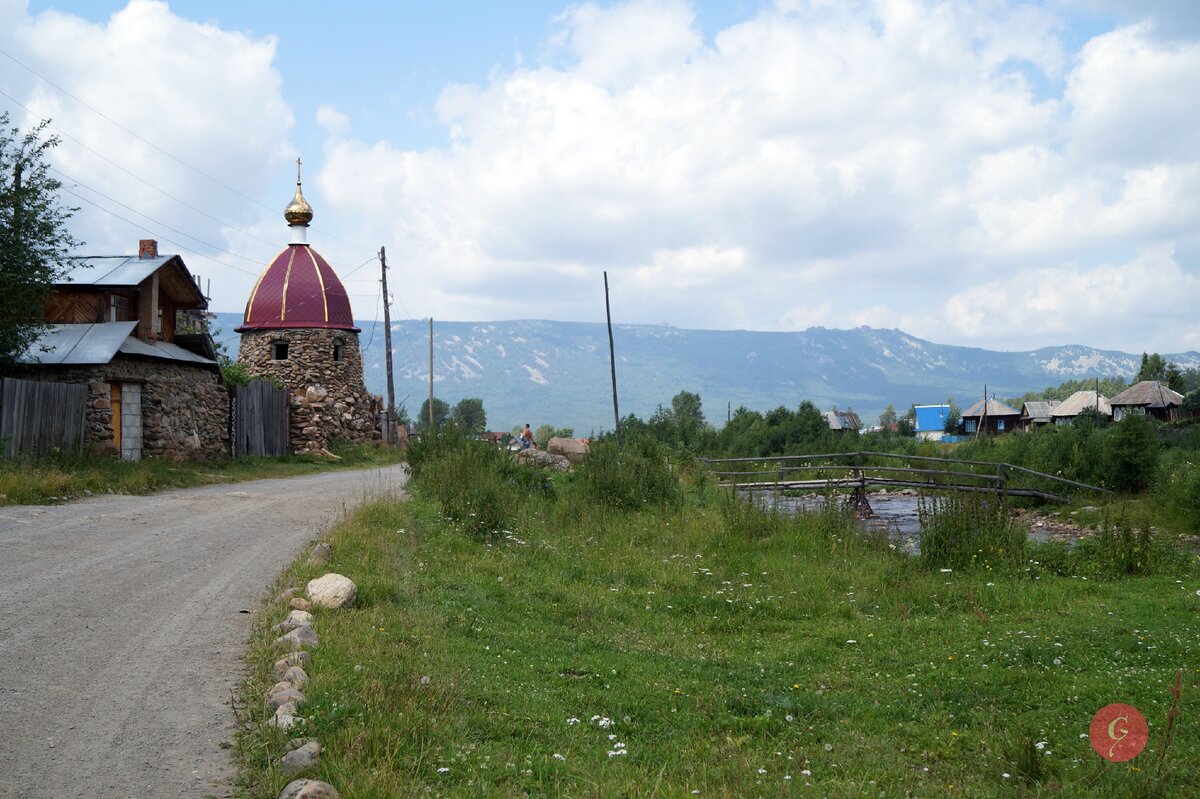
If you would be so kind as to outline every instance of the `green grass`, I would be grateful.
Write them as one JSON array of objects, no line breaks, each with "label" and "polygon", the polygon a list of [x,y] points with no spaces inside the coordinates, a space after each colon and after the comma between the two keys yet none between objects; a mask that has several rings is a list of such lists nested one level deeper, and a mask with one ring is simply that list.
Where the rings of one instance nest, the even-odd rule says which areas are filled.
[{"label": "green grass", "polygon": [[[354,609],[316,613],[322,643],[313,655],[304,733],[318,737],[327,750],[314,774],[356,798],[405,796],[722,797],[773,796],[1189,796],[1200,765],[1200,585],[1194,560],[1175,574],[1107,580],[1055,576],[1033,560],[1004,573],[930,571],[878,540],[859,540],[837,513],[788,519],[729,504],[708,489],[679,508],[620,512],[568,502],[565,488],[556,499],[528,500],[508,532],[489,537],[466,534],[429,499],[381,502],[360,508],[329,533],[335,559],[326,570],[296,561],[280,582],[296,586],[328,569],[351,576],[361,589]],[[274,770],[285,736],[267,729],[262,702],[274,657],[268,626],[284,616],[283,600],[270,600],[260,615],[250,651],[240,752],[245,797],[274,797],[287,781]],[[1138,706],[1150,723],[1151,745],[1131,763],[1111,764],[1096,756],[1085,736],[1093,713],[1117,700]],[[1155,761],[1171,699],[1168,689],[1183,668],[1183,706],[1160,774]]]},{"label": "green grass", "polygon": [[220,458],[205,462],[178,462],[162,459],[149,459],[133,462],[98,455],[60,456],[35,460],[30,459],[0,460],[0,506],[19,504],[47,504],[85,496],[89,493],[145,494],[164,489],[299,475],[339,468],[360,468],[401,462],[403,454],[377,445],[337,446],[334,451],[341,459],[336,461],[316,456],[290,456],[279,458]]}]

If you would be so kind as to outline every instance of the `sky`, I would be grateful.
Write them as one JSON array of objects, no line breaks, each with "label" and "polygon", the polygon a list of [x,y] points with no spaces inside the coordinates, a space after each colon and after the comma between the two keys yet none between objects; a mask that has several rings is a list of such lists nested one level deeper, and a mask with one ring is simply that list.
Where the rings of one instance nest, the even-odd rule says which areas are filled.
[{"label": "sky", "polygon": [[386,246],[394,317],[463,320],[537,319],[604,321],[603,271],[608,271],[614,321],[713,329],[798,330],[811,326],[898,328],[933,341],[1008,350],[1075,343],[1134,352],[1200,349],[1200,2],[1159,0],[930,1],[850,0],[555,2],[356,3],[110,0],[0,0],[0,108],[22,129],[48,118],[61,142],[52,155],[84,254],[135,253],[139,238],[155,238],[210,284],[213,310],[241,311],[257,276],[290,239],[282,213],[294,190],[297,156],[315,216],[308,238],[344,278],[358,319],[381,317],[378,250]]}]

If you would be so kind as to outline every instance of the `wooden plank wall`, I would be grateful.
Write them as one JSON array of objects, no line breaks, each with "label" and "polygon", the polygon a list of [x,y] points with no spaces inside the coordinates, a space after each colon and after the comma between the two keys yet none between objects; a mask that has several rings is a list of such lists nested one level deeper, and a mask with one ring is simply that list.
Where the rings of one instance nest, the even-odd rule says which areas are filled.
[{"label": "wooden plank wall", "polygon": [[6,457],[13,457],[18,454],[44,455],[56,450],[79,452],[82,448],[84,435],[87,392],[86,386],[78,384],[31,381],[4,378],[0,387],[0,438]]},{"label": "wooden plank wall", "polygon": [[231,437],[232,455],[237,456],[249,455],[253,456],[276,457],[288,454],[288,393],[264,381],[253,381],[247,386],[231,386]]}]

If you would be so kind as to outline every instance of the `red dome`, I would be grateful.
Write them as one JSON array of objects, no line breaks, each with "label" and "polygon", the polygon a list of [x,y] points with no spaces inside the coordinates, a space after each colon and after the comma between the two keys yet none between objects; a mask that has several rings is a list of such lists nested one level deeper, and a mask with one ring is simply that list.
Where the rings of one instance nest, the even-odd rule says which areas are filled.
[{"label": "red dome", "polygon": [[256,330],[295,328],[317,328],[340,329],[357,332],[348,296],[343,285],[328,262],[312,248],[303,244],[291,244],[264,270],[251,294],[246,307],[243,325],[235,329],[238,333]]}]

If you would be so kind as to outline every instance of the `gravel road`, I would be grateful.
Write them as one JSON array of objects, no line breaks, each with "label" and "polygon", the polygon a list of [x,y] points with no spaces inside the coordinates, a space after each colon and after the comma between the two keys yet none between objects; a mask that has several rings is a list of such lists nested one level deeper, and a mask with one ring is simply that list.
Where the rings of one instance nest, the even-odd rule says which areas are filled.
[{"label": "gravel road", "polygon": [[282,569],[347,508],[372,495],[398,492],[404,480],[403,466],[365,471],[348,471],[172,491],[150,496],[102,496],[58,506],[0,507],[0,797],[90,798],[230,796],[235,773],[230,755],[219,746],[233,734],[230,691],[239,682],[251,617],[265,591]]}]

